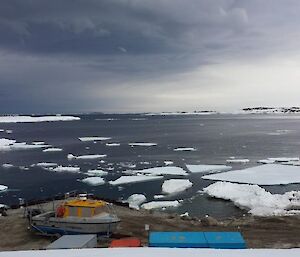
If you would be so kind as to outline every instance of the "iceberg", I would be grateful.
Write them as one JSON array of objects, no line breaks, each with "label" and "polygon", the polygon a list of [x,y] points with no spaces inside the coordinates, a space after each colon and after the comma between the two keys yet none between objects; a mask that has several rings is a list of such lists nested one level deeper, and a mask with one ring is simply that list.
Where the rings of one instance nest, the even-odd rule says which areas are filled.
[{"label": "iceberg", "polygon": [[162,192],[168,194],[172,194],[179,193],[186,190],[187,189],[191,187],[192,187],[193,183],[191,182],[187,179],[172,179],[164,181],[164,182],[162,186]]},{"label": "iceberg", "polygon": [[108,174],[109,173],[103,170],[97,169],[95,170],[88,170],[86,174],[90,176],[104,176]]},{"label": "iceberg", "polygon": [[217,180],[233,182],[242,183],[262,185],[281,185],[293,183],[300,183],[300,166],[290,166],[278,164],[267,164],[240,170],[235,170],[222,173],[215,174],[202,176],[203,179],[213,180]]},{"label": "iceberg", "polygon": [[232,167],[231,166],[221,165],[186,165],[187,169],[192,173],[212,173],[228,171],[232,169]]},{"label": "iceberg", "polygon": [[155,146],[158,144],[156,143],[146,143],[140,142],[137,142],[133,143],[129,143],[128,145],[132,147],[137,146]]},{"label": "iceberg", "polygon": [[99,177],[87,177],[89,178],[82,179],[81,182],[88,184],[92,186],[96,186],[105,184],[105,182],[103,178]]},{"label": "iceberg", "polygon": [[130,196],[126,201],[128,204],[129,202],[129,207],[133,209],[139,210],[140,209],[140,205],[145,202],[147,201],[146,196],[142,194],[134,194]]},{"label": "iceberg", "polygon": [[46,148],[48,149],[44,149],[43,152],[59,152],[64,150],[60,148]]},{"label": "iceberg", "polygon": [[57,115],[59,116],[42,116],[38,117],[34,116],[0,116],[0,123],[25,123],[44,122],[63,121],[69,121],[80,120],[80,118],[79,117],[69,116],[61,116]]},{"label": "iceberg", "polygon": [[120,146],[120,143],[106,143],[106,146],[113,146],[111,147],[116,146]]},{"label": "iceberg", "polygon": [[129,171],[132,173],[138,173],[156,175],[177,175],[184,176],[189,174],[186,171],[179,167],[173,166],[168,166],[166,167],[162,167],[146,168],[148,169]]},{"label": "iceberg", "polygon": [[97,159],[106,157],[108,155],[103,154],[99,155],[99,154],[86,155],[76,156],[72,154],[68,154],[67,157],[70,160],[77,159],[81,160],[82,159],[86,160]]},{"label": "iceberg", "polygon": [[288,192],[284,194],[272,194],[264,189],[258,186],[259,185],[238,184],[226,182],[217,182],[203,189],[207,194],[213,197],[227,200],[231,200],[234,204],[242,209],[247,209],[250,214],[257,216],[285,215],[300,213],[300,210],[293,210],[292,207],[295,206],[300,206],[300,191],[294,191]]},{"label": "iceberg", "polygon": [[175,201],[154,201],[142,204],[141,208],[148,210],[162,208],[174,207],[178,207],[180,204],[178,200],[173,200]]},{"label": "iceberg", "polygon": [[8,187],[4,185],[0,185],[0,192],[3,192],[7,190],[8,188]]},{"label": "iceberg", "polygon": [[60,166],[62,165],[59,166],[55,168],[53,168],[49,167],[48,169],[55,172],[67,172],[76,173],[80,172],[80,167],[76,167],[64,166]]},{"label": "iceberg", "polygon": [[141,175],[137,175],[135,176],[122,176],[116,180],[114,181],[109,181],[109,184],[113,185],[117,185],[126,184],[135,183],[151,181],[163,179],[163,176],[151,176]]},{"label": "iceberg", "polygon": [[111,139],[111,137],[104,137],[92,136],[90,137],[79,137],[79,140],[84,142],[95,141],[103,141]]},{"label": "iceberg", "polygon": [[178,147],[174,149],[172,150],[174,151],[196,151],[196,149],[192,147]]}]

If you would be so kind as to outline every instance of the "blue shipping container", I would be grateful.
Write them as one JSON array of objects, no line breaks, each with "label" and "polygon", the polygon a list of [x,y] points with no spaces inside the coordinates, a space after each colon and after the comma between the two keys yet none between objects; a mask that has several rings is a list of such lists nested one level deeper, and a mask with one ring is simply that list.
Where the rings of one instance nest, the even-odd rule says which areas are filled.
[{"label": "blue shipping container", "polygon": [[210,248],[227,249],[244,249],[246,248],[246,244],[242,236],[239,232],[204,232],[204,235]]},{"label": "blue shipping container", "polygon": [[187,248],[207,248],[208,244],[203,232],[150,232],[149,239],[149,246],[152,247],[166,247]]}]

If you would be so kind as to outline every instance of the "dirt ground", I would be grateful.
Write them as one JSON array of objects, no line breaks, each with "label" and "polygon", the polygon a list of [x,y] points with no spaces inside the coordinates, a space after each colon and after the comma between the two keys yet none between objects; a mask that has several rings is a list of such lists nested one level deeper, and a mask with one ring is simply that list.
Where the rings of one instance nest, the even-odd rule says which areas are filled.
[{"label": "dirt ground", "polygon": [[[119,238],[131,236],[137,237],[141,239],[143,244],[147,246],[147,240],[148,236],[145,230],[145,224],[149,225],[151,231],[240,231],[245,239],[248,248],[291,248],[300,247],[300,239],[299,235],[300,229],[300,216],[276,217],[267,217],[261,218],[248,216],[241,218],[218,221],[211,217],[207,217],[200,220],[198,218],[182,217],[174,214],[170,214],[155,212],[132,210],[126,207],[120,206],[116,206],[116,211],[121,220],[120,227],[117,234],[113,235],[113,238]],[[28,229],[28,223],[27,219],[23,217],[23,209],[8,210],[8,216],[4,217],[0,217],[0,250],[18,250],[43,249],[57,238],[36,235]],[[111,239],[104,239],[99,241],[99,247],[106,247]],[[45,204],[46,208],[50,208],[50,204]]]}]

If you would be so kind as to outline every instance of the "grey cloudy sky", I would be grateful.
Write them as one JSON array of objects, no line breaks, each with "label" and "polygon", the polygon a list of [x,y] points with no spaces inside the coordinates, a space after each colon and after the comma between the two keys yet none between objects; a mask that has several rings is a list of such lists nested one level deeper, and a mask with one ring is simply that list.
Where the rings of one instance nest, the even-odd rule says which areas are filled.
[{"label": "grey cloudy sky", "polygon": [[123,112],[164,111],[213,109],[229,111],[249,106],[265,105],[272,106],[299,106],[300,92],[300,14],[300,0],[95,0],[0,0],[0,113],[11,113],[84,112],[88,111]]}]

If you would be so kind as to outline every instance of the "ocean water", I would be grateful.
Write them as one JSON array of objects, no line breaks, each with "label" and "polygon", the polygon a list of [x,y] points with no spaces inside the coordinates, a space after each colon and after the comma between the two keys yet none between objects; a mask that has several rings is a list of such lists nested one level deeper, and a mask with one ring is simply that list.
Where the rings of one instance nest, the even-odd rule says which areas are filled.
[{"label": "ocean water", "polygon": [[[11,135],[0,131],[0,138],[14,139],[20,142],[42,141],[55,147],[63,148],[63,152],[43,152],[39,149],[0,152],[0,165],[7,163],[14,164],[13,168],[6,169],[0,166],[0,183],[9,186],[9,190],[0,194],[0,202],[9,205],[18,203],[18,198],[33,199],[41,199],[74,190],[86,191],[107,199],[121,200],[126,199],[133,193],[141,193],[146,195],[148,201],[153,200],[154,195],[161,193],[161,186],[164,180],[124,185],[122,187],[112,186],[107,183],[99,186],[90,186],[81,182],[80,179],[88,177],[83,173],[90,169],[100,168],[104,170],[109,170],[109,175],[104,177],[106,181],[114,180],[121,176],[122,172],[130,169],[141,169],[160,166],[165,166],[164,160],[173,161],[174,165],[186,169],[186,164],[226,164],[226,159],[233,156],[237,158],[247,158],[251,161],[246,164],[232,164],[234,170],[258,165],[257,160],[273,157],[296,157],[300,155],[300,116],[294,115],[231,115],[165,116],[125,115],[91,114],[89,115],[80,115],[81,121],[4,124],[0,124],[0,129],[12,130]],[[165,199],[183,199],[182,205],[178,208],[167,211],[181,213],[188,212],[193,216],[202,216],[208,214],[220,218],[243,215],[245,212],[234,206],[231,202],[212,198],[198,192],[213,182],[201,179],[202,174],[192,174],[187,177],[193,183],[193,187],[185,192],[171,196]],[[80,167],[81,173],[76,174],[51,172],[38,167],[30,167],[39,162],[54,162],[64,166],[71,165]],[[75,155],[94,154],[106,154],[105,163],[101,163],[100,160],[68,160],[66,155],[70,153]],[[292,190],[300,190],[300,184],[292,184],[284,186],[269,186],[265,188],[273,193],[281,193]],[[111,141],[81,142],[77,137],[95,136],[112,137]],[[146,147],[132,147],[127,144],[131,142],[156,142],[158,146]],[[177,147],[195,147],[197,151],[181,152],[172,151]],[[119,142],[121,146],[111,147],[105,146],[105,142]],[[28,167],[28,170],[20,169],[20,166]],[[176,176],[165,176],[165,178],[176,178]],[[136,165],[136,168],[127,168],[131,165]]]}]

